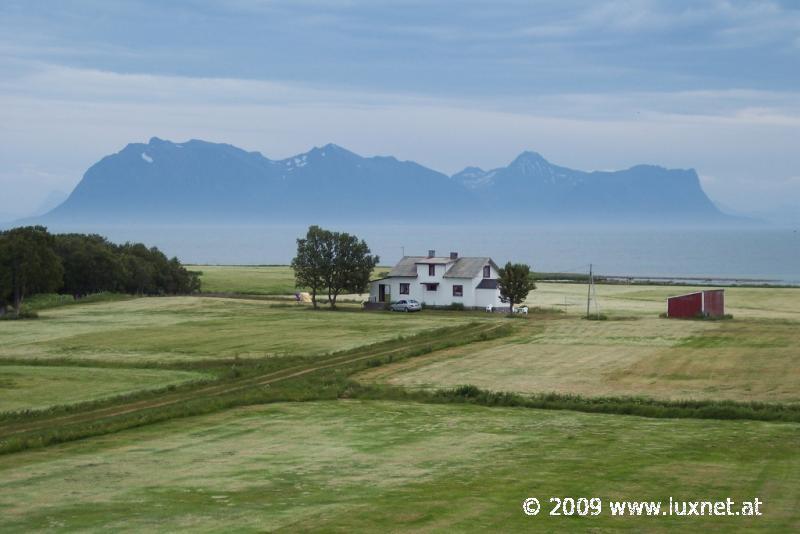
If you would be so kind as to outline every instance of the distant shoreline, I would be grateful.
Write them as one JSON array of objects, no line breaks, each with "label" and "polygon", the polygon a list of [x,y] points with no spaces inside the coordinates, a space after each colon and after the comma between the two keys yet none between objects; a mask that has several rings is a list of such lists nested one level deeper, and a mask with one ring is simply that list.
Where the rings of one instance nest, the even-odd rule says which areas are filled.
[{"label": "distant shoreline", "polygon": [[[753,288],[800,288],[800,282],[794,282],[780,279],[770,278],[737,277],[701,276],[663,276],[594,274],[596,284],[659,285],[690,286],[704,285],[709,286]],[[534,272],[533,274],[537,282],[550,283],[588,283],[588,274],[547,272]],[[190,270],[195,267],[237,267],[258,268],[279,267],[290,268],[289,264],[255,264],[191,263],[186,265]],[[376,270],[389,270],[392,266],[377,266]]]}]

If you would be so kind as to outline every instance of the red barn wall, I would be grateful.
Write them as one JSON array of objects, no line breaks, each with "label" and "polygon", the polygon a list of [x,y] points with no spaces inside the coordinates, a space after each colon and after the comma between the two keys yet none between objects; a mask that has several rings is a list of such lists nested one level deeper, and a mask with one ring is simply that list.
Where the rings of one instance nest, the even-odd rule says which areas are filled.
[{"label": "red barn wall", "polygon": [[703,301],[703,294],[699,292],[686,295],[668,298],[668,317],[694,317],[702,313]]},{"label": "red barn wall", "polygon": [[707,290],[703,292],[704,307],[704,311],[707,316],[714,317],[720,317],[724,315],[724,290]]}]

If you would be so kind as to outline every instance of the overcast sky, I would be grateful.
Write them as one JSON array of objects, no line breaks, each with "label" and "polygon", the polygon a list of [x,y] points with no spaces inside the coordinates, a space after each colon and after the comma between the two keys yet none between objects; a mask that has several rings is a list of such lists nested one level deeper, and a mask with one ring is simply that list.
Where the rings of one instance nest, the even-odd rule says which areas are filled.
[{"label": "overcast sky", "polygon": [[196,0],[182,2],[99,0],[45,2],[2,0],[0,12],[0,216],[29,214],[54,190],[70,191],[92,163],[132,142],[146,142],[152,135],[180,142],[192,138],[230,143],[280,159],[332,141],[364,155],[391,154],[451,174],[470,164],[490,168],[506,164],[524,149],[536,150],[555,163],[584,170],[625,168],[641,162],[698,170],[706,192],[720,205],[742,211],[800,210],[800,2],[637,0],[595,1],[364,1]]}]

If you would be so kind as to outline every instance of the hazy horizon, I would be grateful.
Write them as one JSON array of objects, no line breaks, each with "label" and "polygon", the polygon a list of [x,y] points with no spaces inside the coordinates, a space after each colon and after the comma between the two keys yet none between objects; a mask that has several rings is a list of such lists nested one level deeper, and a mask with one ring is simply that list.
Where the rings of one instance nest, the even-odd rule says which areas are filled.
[{"label": "hazy horizon", "polygon": [[238,265],[289,264],[296,251],[296,238],[303,236],[309,224],[318,224],[326,228],[352,233],[365,240],[373,252],[381,256],[381,265],[394,265],[402,255],[425,255],[431,248],[444,256],[453,250],[463,256],[491,256],[498,262],[523,261],[544,272],[587,272],[590,263],[594,264],[595,273],[602,275],[729,278],[734,279],[768,279],[773,282],[800,284],[800,234],[790,229],[743,227],[714,228],[680,227],[664,228],[616,225],[572,225],[568,222],[556,225],[515,223],[509,226],[498,222],[488,225],[449,225],[367,224],[363,222],[327,221],[310,215],[308,224],[218,224],[57,225],[50,228],[54,232],[100,233],[116,243],[139,242],[158,247],[169,256],[176,256],[184,263]]}]

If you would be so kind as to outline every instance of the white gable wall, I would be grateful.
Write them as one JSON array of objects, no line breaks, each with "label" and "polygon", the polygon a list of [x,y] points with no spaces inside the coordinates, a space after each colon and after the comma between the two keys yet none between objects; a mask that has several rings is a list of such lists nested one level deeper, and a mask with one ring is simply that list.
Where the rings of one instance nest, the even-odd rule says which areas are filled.
[{"label": "white gable wall", "polygon": [[[387,300],[392,302],[404,299],[413,299],[427,305],[438,306],[446,306],[456,303],[460,303],[467,307],[485,307],[489,305],[496,307],[503,306],[498,289],[476,289],[483,279],[482,269],[475,278],[445,278],[444,274],[453,262],[434,264],[435,275],[429,275],[429,263],[417,263],[417,277],[392,277],[372,282],[370,286],[370,302],[378,302],[380,284],[384,284],[388,287]],[[453,285],[462,285],[462,297],[453,296]],[[439,283],[435,291],[425,290],[425,283]],[[400,294],[400,284],[409,284],[409,294]],[[489,263],[490,269],[490,278],[497,279],[498,273]]]}]

